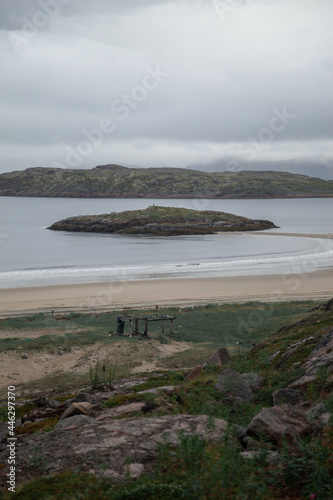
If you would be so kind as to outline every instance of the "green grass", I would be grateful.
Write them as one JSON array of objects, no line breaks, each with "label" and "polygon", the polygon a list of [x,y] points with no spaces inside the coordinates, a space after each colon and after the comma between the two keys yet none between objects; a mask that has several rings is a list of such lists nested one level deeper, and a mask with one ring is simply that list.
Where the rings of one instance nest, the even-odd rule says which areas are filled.
[{"label": "green grass", "polygon": [[119,406],[128,404],[136,402],[152,402],[156,399],[154,394],[147,393],[145,394],[137,394],[119,395],[109,399],[104,402],[103,405],[104,408],[114,408]]},{"label": "green grass", "polygon": [[[224,346],[243,352],[273,333],[279,328],[289,322],[295,321],[307,311],[319,303],[312,301],[268,304],[260,303],[213,305],[191,308],[184,308],[180,311],[175,308],[160,309],[160,314],[168,314],[176,316],[173,336],[162,334],[162,326],[156,323],[150,325],[150,336],[163,342],[169,339],[203,344],[212,348]],[[124,313],[118,311],[95,314],[74,314],[56,315],[38,314],[33,316],[4,319],[0,320],[0,330],[13,331],[13,336],[0,340],[0,352],[17,349],[28,351],[48,350],[56,353],[59,349],[63,352],[69,352],[73,347],[91,345],[100,342],[109,344],[120,341],[138,343],[138,337],[133,338],[114,336],[109,338],[108,331],[115,331],[117,315]],[[45,331],[45,335],[35,338],[28,339],[20,338],[19,333],[26,330],[36,330]],[[157,312],[153,310],[130,310],[131,315],[153,314]],[[59,332],[59,336],[55,334],[47,335],[48,328]]]},{"label": "green grass", "polygon": [[[76,498],[87,499],[93,498],[97,500],[103,500],[109,492],[111,488],[111,481],[102,481],[90,474],[77,474],[70,472],[65,472],[55,477],[48,477],[39,479],[31,482],[22,488],[16,493],[15,497],[24,500],[71,500]],[[8,494],[7,498],[10,498]]]},{"label": "green grass", "polygon": [[175,372],[169,371],[171,372],[162,372],[159,374],[152,374],[147,381],[134,387],[133,390],[136,392],[144,391],[146,390],[163,386],[176,385],[180,384],[184,382],[184,373]]},{"label": "green grass", "polygon": [[20,427],[16,427],[15,432],[16,435],[25,434],[33,434],[43,432],[49,432],[54,429],[55,425],[59,422],[59,418],[55,417],[49,417],[51,418],[46,418],[41,422],[32,422],[27,424],[23,427],[19,426]]}]

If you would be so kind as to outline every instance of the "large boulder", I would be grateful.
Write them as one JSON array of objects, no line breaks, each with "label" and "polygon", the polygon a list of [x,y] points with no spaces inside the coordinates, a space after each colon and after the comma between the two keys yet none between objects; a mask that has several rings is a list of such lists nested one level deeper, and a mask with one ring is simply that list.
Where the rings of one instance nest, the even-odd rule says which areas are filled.
[{"label": "large boulder", "polygon": [[196,367],[187,375],[186,380],[193,380],[201,376],[204,372],[203,366],[199,365]]},{"label": "large boulder", "polygon": [[315,427],[317,429],[320,431],[328,424],[331,417],[331,416],[330,412],[327,412],[325,405],[323,402],[321,402],[306,412],[306,414],[308,418]]},{"label": "large boulder", "polygon": [[282,388],[284,389],[279,389],[273,392],[272,396],[273,398],[273,402],[274,406],[280,405],[283,404],[288,404],[293,406],[298,405],[302,402],[303,398],[303,395],[301,391],[293,389],[288,389]]},{"label": "large boulder", "polygon": [[298,439],[310,434],[312,431],[312,426],[305,412],[299,408],[284,404],[285,405],[277,406],[270,408],[263,408],[252,420],[247,429],[247,434],[258,438],[264,436],[270,441],[276,444],[281,444],[285,438],[290,444],[294,444]]},{"label": "large boulder", "polygon": [[253,392],[257,392],[265,385],[265,381],[263,377],[262,377],[258,374],[254,372],[250,372],[252,373],[239,374],[244,383],[248,385],[248,386]]},{"label": "large boulder", "polygon": [[210,365],[218,365],[222,367],[228,364],[232,359],[227,349],[225,348],[220,348],[217,352],[210,357],[203,365],[204,369],[205,368]]},{"label": "large boulder", "polygon": [[217,380],[215,387],[216,390],[221,392],[223,397],[230,399],[231,398],[235,398],[244,402],[248,402],[254,400],[254,394],[248,385],[245,383],[240,374],[235,371],[231,369],[225,369],[222,373],[218,375]]}]

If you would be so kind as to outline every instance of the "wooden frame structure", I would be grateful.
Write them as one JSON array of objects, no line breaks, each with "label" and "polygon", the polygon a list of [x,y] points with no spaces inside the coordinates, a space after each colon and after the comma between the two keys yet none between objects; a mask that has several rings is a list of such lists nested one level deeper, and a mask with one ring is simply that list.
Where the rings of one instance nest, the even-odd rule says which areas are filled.
[{"label": "wooden frame structure", "polygon": [[[148,323],[151,322],[162,321],[162,334],[165,331],[164,326],[164,321],[170,321],[170,336],[173,332],[173,320],[177,317],[168,315],[156,315],[144,316],[127,315],[123,316],[117,316],[117,335],[124,335],[124,329],[126,320],[129,322],[129,337],[132,337],[132,335],[140,335],[147,338],[148,336]],[[145,321],[145,328],[143,333],[139,331],[139,321]]]}]

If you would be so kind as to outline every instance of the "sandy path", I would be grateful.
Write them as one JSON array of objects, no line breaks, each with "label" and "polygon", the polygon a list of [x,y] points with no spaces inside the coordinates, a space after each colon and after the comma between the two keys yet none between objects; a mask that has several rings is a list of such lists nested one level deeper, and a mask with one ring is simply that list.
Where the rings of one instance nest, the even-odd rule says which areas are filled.
[{"label": "sandy path", "polygon": [[0,390],[12,384],[19,390],[19,386],[39,379],[45,376],[62,372],[67,372],[71,374],[86,374],[97,362],[104,363],[111,366],[134,365],[131,370],[132,373],[148,371],[152,371],[157,368],[159,359],[190,349],[192,345],[186,342],[172,342],[163,345],[159,341],[151,340],[149,342],[145,341],[139,343],[113,342],[108,345],[100,344],[78,348],[74,348],[69,352],[58,351],[54,353],[39,352],[35,353],[26,353],[28,359],[22,359],[23,351],[0,353],[0,362],[1,369],[0,378]]}]

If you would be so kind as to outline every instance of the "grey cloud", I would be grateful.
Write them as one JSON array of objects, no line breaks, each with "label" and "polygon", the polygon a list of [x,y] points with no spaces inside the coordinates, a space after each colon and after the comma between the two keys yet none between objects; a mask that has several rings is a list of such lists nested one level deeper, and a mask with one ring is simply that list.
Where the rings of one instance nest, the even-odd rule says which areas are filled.
[{"label": "grey cloud", "polygon": [[141,9],[144,7],[153,5],[167,3],[167,0],[140,0],[140,2],[137,0],[95,0],[92,2],[84,0],[55,0],[0,0],[0,28],[8,30],[20,30],[24,24],[23,18],[27,18],[31,21],[36,12],[41,11],[48,12],[48,8],[55,10],[54,4],[58,4],[59,8],[59,15],[64,17],[71,16],[88,16],[94,14],[109,14],[107,15],[127,13],[128,11]]},{"label": "grey cloud", "polygon": [[[217,16],[211,0],[141,1],[71,0],[59,9],[59,16],[42,29],[16,53],[10,46],[8,32],[21,27],[23,17],[31,18],[44,0],[0,0],[1,37],[0,46],[3,74],[0,84],[0,101],[3,111],[0,130],[3,163],[0,167],[3,171],[62,160],[66,146],[74,148],[84,137],[81,131],[96,129],[102,119],[109,119],[115,124],[113,133],[105,137],[103,145],[82,161],[82,166],[92,166],[96,163],[145,163],[188,165],[198,153],[200,165],[213,165],[224,151],[226,160],[249,143],[267,135],[275,110],[295,115],[284,128],[272,135],[262,154],[292,159],[294,142],[298,148],[294,154],[300,157],[302,149],[313,158],[318,154],[333,156],[326,147],[332,137],[333,123],[331,28],[328,19],[333,10],[330,0],[318,0],[317,18],[314,24],[312,2],[280,0],[243,2],[223,22]],[[141,90],[148,67],[161,69],[169,75],[151,90]],[[127,107],[127,113],[119,112],[120,106]],[[133,105],[126,104],[129,95]],[[325,141],[325,151],[320,150]]]}]

